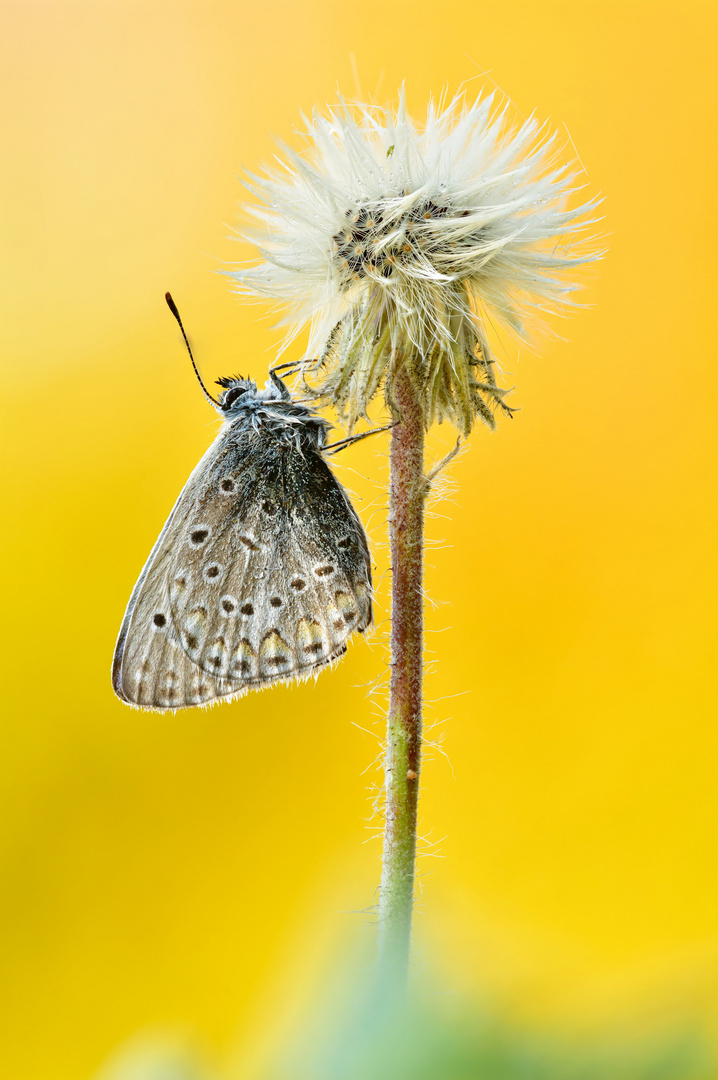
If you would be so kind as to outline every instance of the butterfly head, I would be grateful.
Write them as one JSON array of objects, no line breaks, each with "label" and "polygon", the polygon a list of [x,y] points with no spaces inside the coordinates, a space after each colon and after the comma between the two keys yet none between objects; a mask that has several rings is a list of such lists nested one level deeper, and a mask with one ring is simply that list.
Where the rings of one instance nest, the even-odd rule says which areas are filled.
[{"label": "butterfly head", "polygon": [[217,380],[217,384],[224,388],[224,392],[219,397],[219,408],[224,415],[229,416],[237,412],[241,405],[246,405],[251,400],[257,398],[257,386],[252,380],[243,378],[238,377],[223,377]]},{"label": "butterfly head", "polygon": [[232,377],[223,377],[217,380],[217,384],[224,388],[224,392],[219,396],[219,410],[228,418],[254,410],[262,405],[280,402],[291,402],[291,396],[287,387],[275,372],[271,372],[264,390],[259,390],[255,382],[238,376]]},{"label": "butterfly head", "polygon": [[249,423],[253,428],[268,427],[276,434],[295,444],[318,449],[324,444],[326,432],[330,426],[327,421],[317,415],[312,409],[292,400],[289,389],[274,370],[264,388],[260,390],[252,380],[238,377],[225,377],[217,380],[223,391],[219,398],[218,409],[229,423]]}]

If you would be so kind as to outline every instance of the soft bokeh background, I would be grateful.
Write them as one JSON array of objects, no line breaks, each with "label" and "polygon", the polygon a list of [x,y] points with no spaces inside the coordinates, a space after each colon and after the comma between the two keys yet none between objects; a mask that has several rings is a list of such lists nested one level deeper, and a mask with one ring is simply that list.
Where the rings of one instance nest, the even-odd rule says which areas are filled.
[{"label": "soft bokeh background", "polygon": [[[715,673],[715,139],[717,7],[697,0],[516,0],[510,4],[415,0],[246,4],[228,0],[2,0],[2,335],[5,465],[2,776],[2,1072],[15,1080],[69,1080],[88,1076],[133,1032],[165,1026],[192,1033],[213,1056],[238,1048],[249,1064],[294,1020],[344,938],[369,941],[379,853],[370,806],[382,700],[367,701],[367,687],[385,672],[387,578],[384,527],[385,441],[369,440],[337,459],[373,537],[379,585],[378,630],[314,685],[275,689],[211,710],[164,716],[130,711],[113,698],[108,677],[113,644],[130,589],[176,494],[217,428],[190,371],[162,294],[173,290],[208,378],[241,370],[263,379],[280,336],[262,306],[240,305],[214,270],[245,253],[227,238],[242,194],[236,174],[273,154],[272,133],[290,139],[302,111],[360,88],[384,101],[406,79],[409,105],[420,114],[430,93],[500,86],[521,110],[567,126],[594,187],[603,189],[611,255],[587,281],[584,309],[534,354],[505,339],[501,356],[521,412],[497,432],[478,431],[452,473],[456,493],[436,503],[429,572],[430,721],[441,721],[447,758],[434,751],[424,772],[417,961],[434,965],[437,991],[480,995],[526,1026],[573,1034],[692,1025],[718,1036],[718,898]],[[451,442],[448,430],[432,438],[436,456]]]}]

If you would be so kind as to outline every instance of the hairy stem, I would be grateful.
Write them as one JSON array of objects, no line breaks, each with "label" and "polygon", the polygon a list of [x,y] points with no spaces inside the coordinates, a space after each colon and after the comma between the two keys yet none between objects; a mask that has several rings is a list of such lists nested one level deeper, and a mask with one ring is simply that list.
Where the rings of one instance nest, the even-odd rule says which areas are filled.
[{"label": "hairy stem", "polygon": [[418,392],[405,365],[396,374],[393,389],[393,403],[398,424],[393,428],[390,457],[389,529],[392,571],[391,673],[385,764],[385,828],[379,908],[379,962],[382,975],[404,985],[408,973],[415,869],[417,814],[421,750],[423,649],[423,601],[422,588],[424,505],[427,487],[423,469],[424,445],[424,420]]}]

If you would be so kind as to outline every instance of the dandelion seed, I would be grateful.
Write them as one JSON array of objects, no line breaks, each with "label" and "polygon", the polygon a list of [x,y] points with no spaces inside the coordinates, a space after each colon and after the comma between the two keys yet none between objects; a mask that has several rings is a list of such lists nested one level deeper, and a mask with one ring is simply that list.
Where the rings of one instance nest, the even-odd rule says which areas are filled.
[{"label": "dandelion seed", "polygon": [[286,306],[291,326],[284,346],[308,323],[312,324],[306,357],[315,357],[315,393],[331,401],[350,430],[382,387],[391,408],[393,382],[398,368],[406,363],[419,391],[426,425],[448,418],[466,435],[477,418],[493,427],[495,409],[512,412],[504,400],[507,391],[498,386],[485,326],[490,313],[523,336],[528,315],[569,304],[575,285],[566,272],[599,256],[591,250],[590,219],[596,200],[569,207],[570,197],[578,190],[576,165],[559,161],[560,141],[533,118],[514,126],[490,96],[469,104],[459,95],[442,111],[431,104],[421,128],[408,117],[402,93],[397,109],[342,105],[312,117],[303,154],[287,148],[282,170],[270,169],[246,184],[261,202],[247,208],[263,228],[249,237],[260,247],[262,262],[231,273],[241,293],[271,298]]}]

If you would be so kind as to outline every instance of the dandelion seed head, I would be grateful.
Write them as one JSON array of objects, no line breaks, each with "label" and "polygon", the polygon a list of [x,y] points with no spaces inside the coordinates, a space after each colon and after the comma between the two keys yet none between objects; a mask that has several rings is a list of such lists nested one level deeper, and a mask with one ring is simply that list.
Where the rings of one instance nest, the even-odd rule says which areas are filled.
[{"label": "dandelion seed head", "polygon": [[419,386],[427,425],[448,418],[466,435],[477,418],[493,427],[495,408],[511,412],[496,381],[486,330],[486,318],[494,316],[522,336],[530,315],[571,305],[572,269],[597,257],[590,235],[595,200],[569,205],[579,188],[576,163],[562,161],[558,136],[532,118],[516,125],[490,95],[469,104],[461,94],[441,110],[430,102],[425,123],[419,127],[408,115],[402,92],[396,108],[342,103],[308,120],[303,151],[286,148],[280,163],[246,182],[259,201],[247,207],[258,226],[248,236],[260,249],[261,261],[230,273],[240,293],[271,298],[284,308],[289,328],[284,348],[307,323],[311,327],[307,352],[318,378],[314,392],[331,400],[350,429],[383,386],[390,408],[392,379],[400,364],[408,364]]}]

